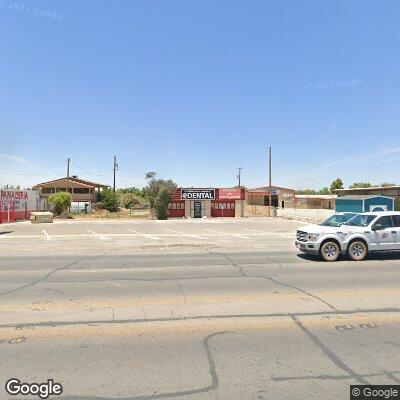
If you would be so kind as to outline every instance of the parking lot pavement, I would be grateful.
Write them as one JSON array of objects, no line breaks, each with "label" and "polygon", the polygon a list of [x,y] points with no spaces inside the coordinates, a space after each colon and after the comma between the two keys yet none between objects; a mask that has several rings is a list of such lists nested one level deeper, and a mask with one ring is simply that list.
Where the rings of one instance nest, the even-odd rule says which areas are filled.
[{"label": "parking lot pavement", "polygon": [[186,220],[153,221],[141,220],[56,221],[52,224],[32,224],[25,222],[0,226],[0,254],[6,254],[17,247],[19,251],[36,253],[65,251],[74,253],[80,251],[97,253],[95,251],[133,252],[149,250],[153,251],[178,250],[218,249],[253,248],[261,250],[292,249],[296,229],[300,224],[292,221],[276,219],[257,218],[251,219]]}]

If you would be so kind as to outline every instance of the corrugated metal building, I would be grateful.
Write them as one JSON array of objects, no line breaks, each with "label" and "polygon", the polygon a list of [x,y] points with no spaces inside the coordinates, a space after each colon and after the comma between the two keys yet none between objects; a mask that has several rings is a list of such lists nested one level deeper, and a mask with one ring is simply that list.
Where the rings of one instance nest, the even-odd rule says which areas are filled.
[{"label": "corrugated metal building", "polygon": [[337,212],[359,212],[382,211],[394,211],[394,198],[385,196],[365,195],[348,195],[336,198],[336,206],[335,208]]},{"label": "corrugated metal building", "polygon": [[339,196],[352,195],[369,195],[382,196],[391,197],[395,199],[395,210],[400,210],[400,188],[399,184],[394,186],[384,186],[364,188],[342,189],[338,189],[334,191]]}]

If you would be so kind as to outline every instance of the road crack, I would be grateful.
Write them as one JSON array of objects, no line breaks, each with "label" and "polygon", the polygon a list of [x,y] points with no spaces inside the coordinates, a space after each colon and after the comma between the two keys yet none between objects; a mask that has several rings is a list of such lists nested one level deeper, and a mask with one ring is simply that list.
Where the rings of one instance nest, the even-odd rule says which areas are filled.
[{"label": "road crack", "polygon": [[82,257],[61,267],[56,268],[51,271],[41,278],[35,280],[31,282],[16,288],[0,293],[0,296],[13,293],[35,285],[36,284],[44,281],[51,276],[56,273],[62,270],[68,269],[72,266],[77,264],[83,260],[89,260],[99,258],[103,256],[104,255],[99,255],[101,256],[97,256],[90,258]]},{"label": "road crack", "polygon": [[206,336],[202,342],[206,355],[209,366],[209,374],[211,378],[211,383],[207,386],[195,389],[172,392],[159,393],[151,395],[128,397],[112,397],[90,396],[72,396],[60,397],[60,400],[152,400],[169,398],[187,396],[216,391],[219,385],[219,381],[215,364],[209,342],[213,338],[219,335],[225,334],[228,332],[216,332]]},{"label": "road crack", "polygon": [[358,374],[353,370],[331,350],[322,343],[312,332],[307,329],[295,315],[289,315],[294,322],[299,328],[310,340],[328,359],[340,369],[344,371],[352,378],[356,380],[362,384],[366,385],[370,384],[362,376]]}]

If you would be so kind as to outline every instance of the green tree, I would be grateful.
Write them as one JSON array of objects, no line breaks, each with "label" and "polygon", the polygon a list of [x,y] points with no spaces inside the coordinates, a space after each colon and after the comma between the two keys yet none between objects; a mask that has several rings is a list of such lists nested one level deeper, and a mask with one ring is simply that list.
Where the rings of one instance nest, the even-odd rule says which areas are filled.
[{"label": "green tree", "polygon": [[333,193],[338,189],[343,189],[343,182],[341,178],[338,178],[332,182],[330,186],[330,192]]},{"label": "green tree", "polygon": [[385,182],[380,184],[381,187],[385,187],[396,186],[396,185],[395,183],[391,183]]},{"label": "green tree", "polygon": [[48,198],[48,202],[53,205],[54,211],[53,209],[54,213],[55,214],[59,216],[64,213],[67,212],[70,207],[72,202],[72,198],[70,194],[66,192],[59,192],[52,195]]},{"label": "green tree", "polygon": [[119,197],[121,203],[122,197],[122,196],[126,194],[130,194],[134,195],[139,202],[140,203],[145,203],[145,196],[144,189],[140,189],[135,187],[129,187],[125,188],[121,188],[117,190],[118,197]]},{"label": "green tree", "polygon": [[350,189],[357,188],[368,188],[374,186],[371,183],[367,182],[356,182],[349,186]]},{"label": "green tree", "polygon": [[155,177],[156,176],[156,172],[152,171],[150,171],[146,173],[145,177],[148,181],[149,180]]},{"label": "green tree", "polygon": [[150,206],[150,217],[153,218],[153,211],[155,208],[156,214],[157,219],[166,219],[168,215],[168,205],[171,201],[171,198],[173,193],[177,187],[176,183],[171,180],[155,179],[156,173],[154,172],[150,172],[146,174],[146,179],[148,180],[148,184],[144,189],[145,194]]},{"label": "green tree", "polygon": [[296,190],[295,194],[310,195],[314,195],[318,193],[315,190],[311,189],[299,189],[301,190]]},{"label": "green tree", "polygon": [[137,195],[133,193],[128,193],[130,192],[122,194],[121,194],[119,198],[119,203],[121,207],[127,208],[131,208],[140,204],[141,204],[142,199]]},{"label": "green tree", "polygon": [[170,190],[166,187],[161,187],[158,193],[154,203],[154,207],[156,212],[157,219],[161,220],[165,220],[168,219],[168,205],[171,201],[171,195]]},{"label": "green tree", "polygon": [[111,189],[107,188],[102,190],[99,195],[99,203],[100,207],[109,211],[110,212],[117,212],[118,210],[119,203],[118,194]]},{"label": "green tree", "polygon": [[21,188],[18,184],[17,186],[6,184],[4,187],[4,189],[19,190],[21,190]]},{"label": "green tree", "polygon": [[317,194],[322,195],[327,195],[331,194],[331,192],[329,188],[327,187],[322,188],[321,190],[319,190]]}]

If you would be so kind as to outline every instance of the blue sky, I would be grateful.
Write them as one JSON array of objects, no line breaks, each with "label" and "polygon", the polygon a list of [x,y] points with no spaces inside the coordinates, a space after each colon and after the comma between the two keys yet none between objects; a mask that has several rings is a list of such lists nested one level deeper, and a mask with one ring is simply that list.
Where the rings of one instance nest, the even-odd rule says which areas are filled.
[{"label": "blue sky", "polygon": [[71,173],[84,178],[111,184],[112,154],[118,155],[118,186],[143,186],[145,172],[151,170],[184,186],[230,186],[236,184],[236,167],[243,167],[243,183],[250,187],[263,186],[268,180],[267,146],[273,146],[273,181],[275,185],[297,188],[321,188],[340,176],[348,186],[355,181],[399,183],[400,141],[400,3],[396,1],[246,1],[224,0],[38,1],[0,1],[0,184],[19,184],[25,187],[64,175],[67,156],[74,161]]}]

